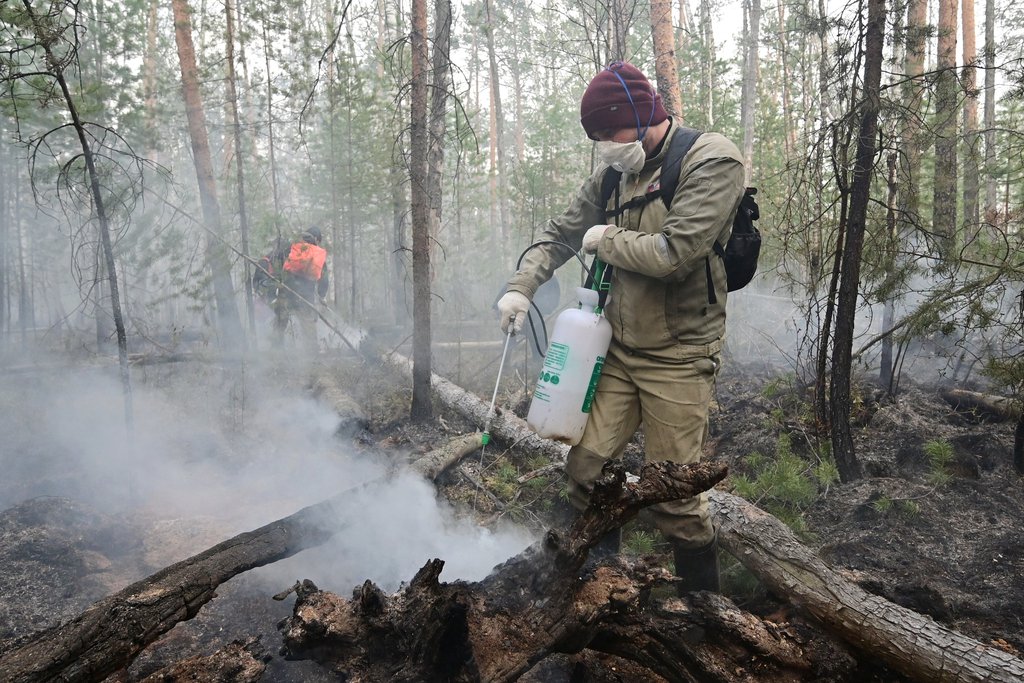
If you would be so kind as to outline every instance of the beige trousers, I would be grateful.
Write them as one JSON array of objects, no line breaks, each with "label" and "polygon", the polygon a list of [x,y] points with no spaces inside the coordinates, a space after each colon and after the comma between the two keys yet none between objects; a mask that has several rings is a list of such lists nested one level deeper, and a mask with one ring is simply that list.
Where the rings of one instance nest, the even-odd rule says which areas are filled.
[{"label": "beige trousers", "polygon": [[[586,507],[592,487],[606,461],[620,456],[639,425],[643,423],[647,461],[698,462],[708,435],[708,413],[720,360],[721,341],[709,344],[684,347],[683,361],[668,362],[630,354],[613,341],[603,368],[591,414],[581,442],[570,450],[566,469],[569,479],[569,497],[574,507],[581,510]],[[714,540],[714,531],[709,517],[706,493],[693,498],[658,504],[650,508],[657,526],[668,539],[684,546],[701,547]]]}]

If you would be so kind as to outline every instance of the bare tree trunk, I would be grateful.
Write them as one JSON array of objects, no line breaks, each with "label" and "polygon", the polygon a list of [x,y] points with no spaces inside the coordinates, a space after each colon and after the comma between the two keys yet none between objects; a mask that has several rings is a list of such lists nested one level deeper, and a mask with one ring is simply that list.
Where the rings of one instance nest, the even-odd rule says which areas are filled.
[{"label": "bare tree trunk", "polygon": [[742,83],[741,114],[741,125],[743,132],[743,154],[746,177],[746,184],[750,184],[753,171],[753,152],[755,132],[756,94],[758,75],[758,60],[760,17],[761,13],[760,0],[747,0],[744,4],[746,9],[744,20],[745,33],[744,38],[744,65]]},{"label": "bare tree trunk", "polygon": [[716,59],[711,11],[711,0],[699,0],[699,19],[702,42],[705,54],[705,58],[701,61],[701,103],[703,110],[706,129],[713,129],[715,125],[714,118],[714,64]]},{"label": "bare tree trunk", "polygon": [[432,79],[428,129],[429,133],[428,167],[427,172],[427,193],[430,206],[430,226],[431,234],[437,236],[440,232],[442,217],[442,182],[444,163],[447,105],[450,94],[450,42],[452,17],[450,0],[434,0],[434,28],[432,62]]},{"label": "bare tree trunk", "polygon": [[862,477],[862,471],[856,456],[850,429],[852,349],[862,253],[876,149],[875,144],[879,108],[886,8],[884,0],[869,0],[866,32],[864,40],[865,56],[861,122],[851,187],[850,214],[844,246],[842,275],[839,288],[831,369],[830,401],[833,452],[842,482],[849,482]]},{"label": "bare tree trunk", "polygon": [[509,225],[507,208],[506,169],[504,145],[504,119],[500,88],[500,73],[494,41],[493,33],[496,28],[495,20],[492,9],[492,0],[485,0],[487,45],[489,62],[489,74],[493,121],[491,141],[492,157],[492,172],[497,177],[497,204],[499,209],[500,231],[503,249],[509,244]]},{"label": "bare tree trunk", "polygon": [[429,62],[427,43],[427,15],[426,0],[412,0],[412,29],[411,34],[412,56],[410,169],[413,243],[413,357],[414,361],[411,418],[418,421],[430,419],[433,415],[430,388],[431,362],[431,316],[430,211],[427,187],[429,141],[427,101]]},{"label": "bare tree trunk", "polygon": [[939,255],[946,260],[951,259],[955,252],[957,240],[957,143],[959,137],[957,133],[958,87],[956,69],[957,17],[958,0],[939,0],[938,43],[936,58],[935,114],[934,119],[935,141],[935,165],[932,225],[939,240]]},{"label": "bare tree trunk", "polygon": [[241,125],[238,106],[234,45],[235,41],[234,20],[235,11],[233,0],[225,0],[226,33],[225,37],[227,73],[227,90],[232,126],[235,165],[236,169],[236,188],[239,214],[241,249],[243,257],[243,273],[248,325],[250,334],[255,336],[255,311],[251,275],[252,256],[249,243],[249,228],[248,221]]},{"label": "bare tree trunk", "polygon": [[121,301],[106,203],[101,192],[101,180],[96,166],[94,154],[89,142],[89,138],[66,80],[62,63],[53,52],[53,35],[48,27],[37,16],[29,0],[23,0],[23,4],[31,21],[36,39],[44,51],[49,72],[57,81],[81,148],[86,168],[90,194],[98,226],[103,260],[107,277],[106,281],[110,289],[110,305],[116,332],[120,375],[126,428],[130,434],[134,428],[132,391],[127,354],[127,337],[121,307]]},{"label": "bare tree trunk", "polygon": [[281,216],[277,179],[276,152],[274,132],[273,90],[271,79],[271,54],[272,50],[268,35],[267,24],[268,20],[266,14],[264,14],[262,26],[266,75],[267,111],[267,128],[268,134],[267,139],[270,167],[270,181],[272,192],[274,214],[274,222],[277,227],[277,237],[281,236],[280,224]]},{"label": "bare tree trunk", "polygon": [[979,212],[979,146],[980,136],[978,130],[978,100],[976,88],[977,76],[977,66],[975,7],[974,0],[962,0],[963,67],[961,83],[964,92],[963,113],[964,158],[964,180],[963,193],[965,237],[966,244],[972,242],[980,221]]},{"label": "bare tree trunk", "polygon": [[781,97],[784,132],[784,156],[788,160],[796,147],[797,137],[797,130],[793,120],[792,105],[790,98],[790,57],[789,52],[790,48],[786,12],[786,0],[780,0],[778,7],[778,25],[780,45],[780,60],[783,78],[782,77]]},{"label": "bare tree trunk", "polygon": [[[887,171],[886,225],[889,233],[890,245],[894,248],[886,255],[892,264],[895,260],[899,237],[897,216],[898,184],[897,180],[898,156],[897,152],[891,152],[887,159]],[[887,334],[881,343],[879,377],[879,385],[892,394],[894,374],[893,357],[893,342],[891,334]],[[891,293],[883,303],[883,311],[882,328],[883,332],[890,331],[895,323],[895,293]]]},{"label": "bare tree trunk", "polygon": [[679,81],[674,34],[672,24],[672,0],[651,0],[650,17],[653,46],[655,57],[655,70],[658,91],[661,93],[664,106],[669,114],[681,121],[683,110]]},{"label": "bare tree trunk", "polygon": [[186,0],[172,0],[176,39],[190,136],[206,235],[206,258],[212,271],[215,302],[222,335],[221,344],[226,349],[245,342],[230,276],[230,265],[223,247],[219,242],[222,238],[221,214],[206,128],[205,118],[199,88],[198,74],[191,34],[190,11]]},{"label": "bare tree trunk", "polygon": [[994,172],[996,135],[995,128],[995,106],[996,102],[995,81],[995,0],[985,0],[985,46],[984,50],[985,84],[984,122],[985,132],[985,221],[995,222],[997,194]]},{"label": "bare tree trunk", "polygon": [[147,25],[146,48],[143,59],[143,86],[145,106],[145,147],[146,153],[157,162],[157,139],[158,141],[156,84],[157,72],[157,27],[159,0],[150,0],[147,17]]},{"label": "bare tree trunk", "polygon": [[[8,173],[8,164],[5,153],[7,146],[0,146],[0,350],[6,350],[8,345],[8,335],[10,331],[10,305],[9,301],[10,291],[9,281],[8,242],[10,231],[8,197],[12,195],[8,185],[15,182]],[[5,126],[0,125],[0,134],[6,134]]]}]

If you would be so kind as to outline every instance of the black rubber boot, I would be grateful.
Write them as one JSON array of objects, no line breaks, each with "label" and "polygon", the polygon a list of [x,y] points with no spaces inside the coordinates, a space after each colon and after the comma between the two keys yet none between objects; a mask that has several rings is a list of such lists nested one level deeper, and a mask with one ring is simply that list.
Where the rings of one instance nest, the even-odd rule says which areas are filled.
[{"label": "black rubber boot", "polygon": [[608,532],[598,540],[598,542],[590,549],[587,560],[591,564],[601,561],[615,555],[619,554],[621,543],[621,529],[615,529]]},{"label": "black rubber boot", "polygon": [[715,538],[705,546],[697,548],[689,548],[681,546],[677,543],[673,543],[675,567],[675,575],[683,580],[678,586],[678,591],[680,596],[692,591],[703,591],[720,592],[719,562],[717,548],[717,533]]}]

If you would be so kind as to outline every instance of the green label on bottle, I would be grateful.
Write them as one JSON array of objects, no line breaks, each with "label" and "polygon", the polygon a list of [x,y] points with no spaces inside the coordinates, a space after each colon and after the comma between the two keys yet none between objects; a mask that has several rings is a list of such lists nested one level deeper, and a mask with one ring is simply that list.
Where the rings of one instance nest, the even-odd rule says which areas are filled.
[{"label": "green label on bottle", "polygon": [[595,361],[591,377],[581,410],[584,414],[591,412],[593,402],[602,370],[605,358],[602,356],[598,356]]}]

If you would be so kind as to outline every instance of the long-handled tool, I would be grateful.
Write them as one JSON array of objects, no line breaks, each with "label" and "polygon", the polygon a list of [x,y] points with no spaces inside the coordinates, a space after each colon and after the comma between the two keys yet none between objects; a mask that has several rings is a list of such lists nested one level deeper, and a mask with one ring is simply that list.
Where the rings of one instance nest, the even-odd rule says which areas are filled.
[{"label": "long-handled tool", "polygon": [[[490,440],[490,427],[491,421],[494,415],[497,395],[510,342],[513,332],[514,319],[509,321],[505,342],[490,405],[485,420],[481,439],[480,466],[482,472],[484,452]],[[474,500],[473,507],[476,508],[477,493],[474,493]]]},{"label": "long-handled tool", "polygon": [[482,439],[481,459],[483,454],[483,450],[489,442],[490,438],[490,424],[495,412],[496,399],[510,342],[513,332],[513,324],[514,320],[510,320],[499,367],[490,405],[485,420]]}]

